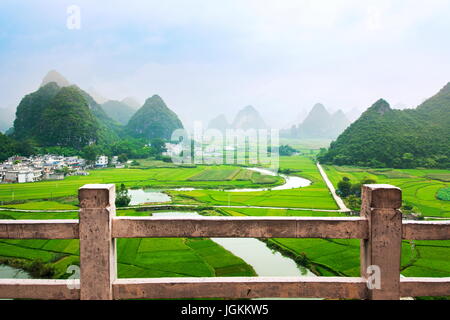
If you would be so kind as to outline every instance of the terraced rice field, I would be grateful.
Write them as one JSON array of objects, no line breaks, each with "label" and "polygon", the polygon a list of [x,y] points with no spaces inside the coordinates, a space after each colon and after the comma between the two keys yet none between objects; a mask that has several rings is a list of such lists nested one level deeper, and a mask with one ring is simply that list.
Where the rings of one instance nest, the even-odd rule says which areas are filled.
[{"label": "terraced rice field", "polygon": [[308,208],[338,210],[338,208],[324,182],[312,158],[305,156],[295,156],[291,157],[280,157],[280,168],[296,170],[294,174],[310,180],[313,182],[311,186],[297,189],[270,191],[247,192],[243,193],[230,193],[212,190],[176,191],[169,192],[175,197],[175,202],[182,202],[183,196],[186,196],[199,202],[211,205],[260,206],[274,207],[299,208]]},{"label": "terraced rice field", "polygon": [[405,204],[411,205],[417,208],[419,212],[425,216],[436,217],[450,217],[450,202],[437,199],[437,194],[440,190],[449,186],[448,183],[438,180],[430,179],[430,176],[450,174],[444,170],[422,169],[395,169],[371,170],[358,168],[331,166],[325,166],[326,173],[335,186],[345,176],[349,178],[354,182],[358,182],[365,178],[375,179],[379,183],[387,183],[401,188],[403,192],[403,197]]},{"label": "terraced rice field", "polygon": [[[92,170],[88,176],[71,176],[61,181],[45,181],[32,183],[16,184],[0,184],[0,201],[8,202],[16,200],[45,199],[51,199],[69,196],[76,196],[79,187],[85,184],[96,183],[124,183],[127,188],[139,187],[168,188],[188,187],[203,188],[235,188],[258,187],[259,182],[265,184],[269,181],[263,180],[253,179],[253,175],[244,180],[242,174],[240,180],[236,179],[240,171],[248,171],[239,167],[221,166],[215,167],[199,166],[194,168],[184,168],[180,167],[174,168],[132,169],[108,169]],[[269,183],[278,184],[282,184],[282,179],[270,177]]]}]

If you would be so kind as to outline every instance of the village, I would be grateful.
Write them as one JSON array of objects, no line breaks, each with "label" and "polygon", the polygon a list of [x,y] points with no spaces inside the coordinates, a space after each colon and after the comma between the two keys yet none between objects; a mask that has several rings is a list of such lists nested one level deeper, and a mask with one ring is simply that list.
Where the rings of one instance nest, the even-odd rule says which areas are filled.
[{"label": "village", "polygon": [[63,156],[46,154],[48,155],[42,155],[29,157],[15,156],[9,158],[0,165],[0,183],[22,183],[35,182],[45,180],[63,180],[66,176],[81,175],[89,175],[88,169],[99,168],[104,168],[111,165],[117,168],[125,167],[118,161],[118,156],[112,157],[110,162],[108,156],[102,155],[98,157],[94,163],[89,163],[84,159],[77,156],[71,156],[67,157]]}]

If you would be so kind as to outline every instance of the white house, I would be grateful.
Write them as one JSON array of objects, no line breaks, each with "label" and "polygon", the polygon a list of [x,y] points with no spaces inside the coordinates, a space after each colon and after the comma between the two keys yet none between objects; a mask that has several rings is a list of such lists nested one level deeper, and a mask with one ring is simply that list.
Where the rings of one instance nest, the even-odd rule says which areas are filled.
[{"label": "white house", "polygon": [[108,164],[108,157],[104,155],[102,155],[98,157],[96,161],[95,166],[100,167],[106,167]]}]

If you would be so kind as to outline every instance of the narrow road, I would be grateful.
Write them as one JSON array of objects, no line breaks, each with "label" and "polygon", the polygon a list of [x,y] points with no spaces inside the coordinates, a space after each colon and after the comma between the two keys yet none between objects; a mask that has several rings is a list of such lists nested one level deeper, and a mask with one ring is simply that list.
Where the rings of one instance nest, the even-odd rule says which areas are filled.
[{"label": "narrow road", "polygon": [[320,173],[327,186],[333,197],[335,201],[339,207],[341,211],[346,212],[352,211],[348,208],[347,208],[344,202],[336,193],[336,191],[333,185],[329,179],[326,173],[322,167],[319,162],[317,162],[317,166]]}]

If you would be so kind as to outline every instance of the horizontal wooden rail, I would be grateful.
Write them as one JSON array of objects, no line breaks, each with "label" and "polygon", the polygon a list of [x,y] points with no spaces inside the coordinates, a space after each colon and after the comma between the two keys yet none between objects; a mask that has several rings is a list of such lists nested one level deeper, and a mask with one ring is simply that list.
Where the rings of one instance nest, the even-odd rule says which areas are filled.
[{"label": "horizontal wooden rail", "polygon": [[79,239],[79,224],[78,220],[0,220],[0,239]]},{"label": "horizontal wooden rail", "polygon": [[0,299],[30,299],[53,300],[76,300],[80,299],[80,290],[75,288],[79,288],[79,280],[53,280],[31,279],[0,279]]},{"label": "horizontal wooden rail", "polygon": [[366,281],[361,278],[315,277],[225,277],[218,278],[166,278],[144,279],[118,279],[113,283],[114,299],[134,299],[197,298],[295,298],[301,297],[308,298],[353,299],[365,299],[367,295],[367,288]]},{"label": "horizontal wooden rail", "polygon": [[362,239],[367,238],[368,232],[367,220],[360,218],[313,218],[294,217],[288,218],[270,217],[179,217],[113,217],[112,234],[114,238],[177,237],[192,237],[261,238],[322,238],[349,239],[353,238]]},{"label": "horizontal wooden rail", "polygon": [[403,239],[412,240],[446,240],[450,239],[450,221],[404,221],[402,227],[402,235]]}]

